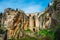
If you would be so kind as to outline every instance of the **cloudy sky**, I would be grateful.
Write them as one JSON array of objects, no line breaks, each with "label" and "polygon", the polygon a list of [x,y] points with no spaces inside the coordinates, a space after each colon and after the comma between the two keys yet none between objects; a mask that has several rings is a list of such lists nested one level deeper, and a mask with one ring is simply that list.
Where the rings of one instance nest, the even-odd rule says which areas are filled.
[{"label": "cloudy sky", "polygon": [[51,0],[0,0],[0,12],[3,12],[5,10],[3,9],[10,8],[16,9],[17,8],[22,10],[26,12],[24,13],[28,13],[39,12],[46,10],[45,9],[48,5],[49,2],[50,4]]}]

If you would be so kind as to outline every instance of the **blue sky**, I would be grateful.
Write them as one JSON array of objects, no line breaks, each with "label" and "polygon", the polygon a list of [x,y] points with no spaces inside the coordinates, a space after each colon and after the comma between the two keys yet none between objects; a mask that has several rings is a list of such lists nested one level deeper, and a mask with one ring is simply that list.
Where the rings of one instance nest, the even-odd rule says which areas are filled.
[{"label": "blue sky", "polygon": [[45,9],[48,5],[49,2],[50,4],[51,0],[0,0],[0,12],[3,12],[5,10],[3,9],[10,8],[16,9],[17,8],[22,10],[26,13],[28,13],[39,12],[46,10]]}]

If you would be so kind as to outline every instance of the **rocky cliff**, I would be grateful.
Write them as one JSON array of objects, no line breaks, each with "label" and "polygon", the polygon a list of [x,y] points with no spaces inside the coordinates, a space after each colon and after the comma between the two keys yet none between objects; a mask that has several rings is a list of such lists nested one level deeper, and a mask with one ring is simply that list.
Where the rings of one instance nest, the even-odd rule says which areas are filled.
[{"label": "rocky cliff", "polygon": [[23,31],[22,33],[21,31],[30,29],[30,30],[34,32],[38,32],[40,29],[44,29],[51,28],[53,23],[51,22],[53,22],[52,19],[53,19],[52,16],[51,10],[49,9],[50,7],[47,9],[49,10],[44,11],[46,12],[37,13],[25,14],[24,11],[16,9],[16,10],[9,8],[5,9],[3,15],[2,19],[1,20],[3,21],[1,21],[3,25],[8,31],[7,33],[8,37],[9,38],[14,37],[18,37],[22,36]]},{"label": "rocky cliff", "polygon": [[0,24],[4,24],[2,25],[0,25],[1,27],[4,26],[6,28],[7,32],[8,38],[15,37],[15,38],[20,37],[24,34],[23,33],[22,31],[30,29],[32,32],[37,32],[41,29],[45,29],[54,28],[59,22],[60,24],[60,10],[59,12],[60,8],[60,0],[54,0],[53,4],[48,6],[48,7],[44,12],[40,12],[36,13],[25,14],[24,11],[16,9],[16,10],[9,8],[5,9],[3,13],[2,14],[1,13],[2,17],[0,15]]},{"label": "rocky cliff", "polygon": [[47,12],[49,11],[47,9],[46,11],[41,13],[37,13],[25,14],[24,11],[16,9],[16,10],[9,8],[7,8],[6,10],[5,8],[3,20],[4,24],[4,28],[5,26],[8,31],[8,36],[9,38],[14,37],[18,37],[18,36],[21,32],[19,31],[24,30],[25,30],[29,29],[34,32],[38,32],[40,29],[44,29],[51,28],[51,24],[52,20],[51,13]]}]

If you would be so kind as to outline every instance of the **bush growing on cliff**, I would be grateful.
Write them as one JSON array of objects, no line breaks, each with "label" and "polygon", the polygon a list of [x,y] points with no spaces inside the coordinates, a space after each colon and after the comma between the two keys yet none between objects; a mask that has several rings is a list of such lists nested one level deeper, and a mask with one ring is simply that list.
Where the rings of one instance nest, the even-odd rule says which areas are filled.
[{"label": "bush growing on cliff", "polygon": [[43,38],[44,37],[48,36],[53,40],[54,36],[54,31],[50,29],[49,30],[47,29],[41,29],[43,30],[39,30],[39,36],[40,34]]}]

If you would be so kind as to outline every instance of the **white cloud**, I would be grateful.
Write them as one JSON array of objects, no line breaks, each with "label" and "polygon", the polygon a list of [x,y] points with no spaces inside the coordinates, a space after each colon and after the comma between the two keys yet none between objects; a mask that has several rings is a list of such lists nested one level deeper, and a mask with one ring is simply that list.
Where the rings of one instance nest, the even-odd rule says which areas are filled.
[{"label": "white cloud", "polygon": [[31,5],[22,9],[26,12],[24,13],[31,13],[36,12],[40,12],[40,9],[43,8],[39,5]]}]

